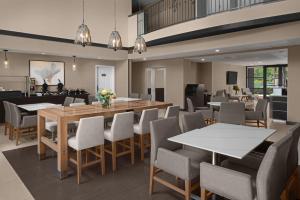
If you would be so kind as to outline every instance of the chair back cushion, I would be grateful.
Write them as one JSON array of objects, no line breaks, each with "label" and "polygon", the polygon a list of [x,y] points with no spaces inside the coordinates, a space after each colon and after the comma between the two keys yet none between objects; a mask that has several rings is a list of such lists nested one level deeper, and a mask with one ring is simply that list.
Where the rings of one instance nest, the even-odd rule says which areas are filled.
[{"label": "chair back cushion", "polygon": [[114,115],[114,118],[112,124],[111,131],[112,137],[112,141],[117,141],[130,138],[134,135],[133,131],[134,113],[132,112],[125,112],[123,113],[119,113]]},{"label": "chair back cushion", "polygon": [[175,150],[183,147],[181,146],[183,145],[169,141],[168,142],[168,138],[181,134],[181,132],[178,121],[179,120],[174,117],[171,118],[161,119],[150,122],[151,145],[151,163],[154,164],[154,163],[157,158],[157,154],[158,148],[164,148],[170,150]]},{"label": "chair back cushion", "polygon": [[81,150],[93,147],[99,146],[104,144],[104,117],[102,116],[96,116],[98,117],[82,118],[80,119],[78,127],[76,134],[76,140],[78,149],[76,150]]},{"label": "chair back cushion", "polygon": [[73,107],[80,106],[87,105],[83,102],[79,103],[72,103],[68,106]]},{"label": "chair back cushion", "polygon": [[16,104],[10,103],[9,102],[11,114],[11,122],[14,127],[15,128],[19,128],[21,123],[21,116],[20,111]]},{"label": "chair back cushion", "polygon": [[217,90],[216,93],[216,95],[214,96],[223,97],[225,96],[225,94],[224,90]]},{"label": "chair back cushion", "polygon": [[218,121],[221,123],[227,123],[231,124],[244,125],[245,123],[245,104],[242,102],[237,103],[235,102],[228,102],[226,103],[222,103],[220,109]]},{"label": "chair back cushion", "polygon": [[195,112],[193,113],[189,113],[185,114],[182,116],[182,120],[183,132],[187,132],[195,129],[199,129],[205,127],[206,125],[203,115],[202,116],[201,112]]},{"label": "chair back cushion", "polygon": [[266,99],[259,99],[256,105],[255,112],[257,112],[261,115],[258,115],[262,118],[260,119],[265,119],[266,116],[267,118],[267,112],[268,100]]},{"label": "chair back cushion", "polygon": [[268,150],[263,159],[258,171],[256,182],[257,194],[257,199],[262,200],[280,200],[280,196],[284,188],[286,183],[287,171],[287,167],[286,163],[287,163],[288,154],[292,140],[291,135],[287,135],[279,141],[271,145]]},{"label": "chair back cushion", "polygon": [[211,102],[228,102],[228,98],[223,96],[215,96],[211,97]]},{"label": "chair back cushion", "polygon": [[180,106],[168,106],[168,107],[165,114],[165,118],[174,117],[179,118]]},{"label": "chair back cushion", "polygon": [[195,111],[194,108],[193,104],[190,98],[186,98],[187,102],[188,109],[188,113],[189,111],[190,113]]},{"label": "chair back cushion", "polygon": [[75,98],[74,103],[85,103],[85,99],[81,98]]},{"label": "chair back cushion", "polygon": [[292,137],[292,141],[288,156],[287,163],[287,178],[289,178],[294,172],[296,168],[297,170],[298,164],[298,149],[300,133],[300,123],[298,123],[291,128],[290,127],[289,133],[291,136]]},{"label": "chair back cushion", "polygon": [[72,97],[66,97],[64,101],[63,106],[68,106],[72,103],[74,102],[74,98]]},{"label": "chair back cushion", "polygon": [[142,133],[150,133],[150,122],[154,120],[157,120],[158,118],[158,109],[156,108],[152,109],[149,109],[143,110],[140,121],[139,122],[140,129]]},{"label": "chair back cushion", "polygon": [[4,101],[3,102],[5,113],[5,122],[10,123],[11,119],[11,113],[9,103],[10,102]]}]

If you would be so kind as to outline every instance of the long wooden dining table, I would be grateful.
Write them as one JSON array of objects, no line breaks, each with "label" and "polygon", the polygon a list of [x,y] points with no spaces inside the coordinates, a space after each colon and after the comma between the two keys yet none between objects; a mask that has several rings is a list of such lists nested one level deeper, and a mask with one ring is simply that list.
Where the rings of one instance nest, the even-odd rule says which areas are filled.
[{"label": "long wooden dining table", "polygon": [[[38,151],[39,159],[42,160],[46,158],[46,147],[50,148],[56,152],[57,152],[57,163],[58,177],[61,179],[68,177],[68,123],[74,121],[78,121],[82,118],[97,116],[112,117],[116,113],[118,113],[130,111],[139,112],[145,109],[158,108],[163,109],[173,104],[172,103],[139,100],[135,101],[120,102],[112,104],[109,108],[104,108],[100,105],[88,105],[73,107],[62,107],[43,109],[38,111]],[[55,142],[49,138],[45,136],[46,131],[45,126],[46,119],[57,122],[57,141]]]}]

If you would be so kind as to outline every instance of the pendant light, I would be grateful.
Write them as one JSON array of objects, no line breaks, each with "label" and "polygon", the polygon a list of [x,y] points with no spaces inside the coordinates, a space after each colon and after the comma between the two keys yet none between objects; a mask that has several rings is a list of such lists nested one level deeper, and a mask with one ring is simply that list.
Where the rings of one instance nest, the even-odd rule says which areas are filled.
[{"label": "pendant light", "polygon": [[108,44],[108,48],[113,49],[115,51],[120,50],[118,49],[122,49],[122,42],[121,37],[119,33],[116,29],[116,24],[117,26],[116,19],[117,21],[116,12],[116,0],[114,0],[114,32],[113,30],[109,38]]},{"label": "pendant light", "polygon": [[140,34],[136,39],[134,47],[134,52],[136,52],[140,54],[142,54],[142,53],[147,51],[147,48],[146,43],[144,39]]},{"label": "pendant light", "polygon": [[4,63],[4,68],[7,69],[9,68],[9,62],[7,56],[7,54],[8,50],[4,50],[4,60],[3,65]]},{"label": "pendant light", "polygon": [[76,56],[73,56],[73,59],[72,70],[75,71],[77,70],[76,61]]},{"label": "pendant light", "polygon": [[85,13],[84,0],[82,1],[83,3],[83,19],[82,23],[78,28],[77,33],[76,31],[75,44],[79,44],[83,46],[84,48],[87,45],[91,45],[91,35],[90,31],[88,27],[85,23]]}]

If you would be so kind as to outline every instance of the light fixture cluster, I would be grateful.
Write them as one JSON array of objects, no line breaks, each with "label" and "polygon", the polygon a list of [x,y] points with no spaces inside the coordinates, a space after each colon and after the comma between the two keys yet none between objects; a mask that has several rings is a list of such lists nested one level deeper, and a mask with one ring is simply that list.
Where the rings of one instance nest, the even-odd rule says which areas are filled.
[{"label": "light fixture cluster", "polygon": [[[84,0],[82,0],[83,15],[83,19],[82,23],[78,28],[75,39],[75,44],[79,44],[83,46],[84,47],[92,44],[91,33],[88,27],[85,23],[85,7]],[[112,49],[115,51],[119,50],[123,48],[122,43],[121,35],[120,34],[117,30],[117,19],[116,4],[116,0],[114,0],[114,29],[110,35],[108,42],[108,48]],[[144,39],[140,34],[136,39],[134,49],[134,51],[140,54],[147,51],[147,48],[146,43]]]}]

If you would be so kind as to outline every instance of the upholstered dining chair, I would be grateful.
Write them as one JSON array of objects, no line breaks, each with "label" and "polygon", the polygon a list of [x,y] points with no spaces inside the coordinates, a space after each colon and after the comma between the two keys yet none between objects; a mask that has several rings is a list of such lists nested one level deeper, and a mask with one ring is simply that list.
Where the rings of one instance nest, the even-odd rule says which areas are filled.
[{"label": "upholstered dining chair", "polygon": [[[159,110],[156,108],[152,109],[143,110],[142,113],[139,123],[133,125],[134,132],[138,137],[138,141],[136,144],[140,147],[141,159],[142,160],[144,160],[145,148],[149,148],[150,146],[150,122],[158,119],[158,114]],[[147,141],[148,138],[148,143]]]},{"label": "upholstered dining chair", "polygon": [[67,96],[64,101],[63,106],[69,106],[70,104],[74,102],[74,98],[73,97],[69,97]]},{"label": "upholstered dining chair", "polygon": [[166,112],[164,116],[164,118],[168,118],[173,117],[179,118],[180,106],[176,106],[177,105],[173,106],[168,106]]},{"label": "upholstered dining chair", "polygon": [[16,104],[10,103],[9,102],[11,113],[11,117],[12,131],[12,135],[15,135],[16,141],[16,145],[19,145],[19,140],[21,136],[32,135],[36,135],[37,120],[37,116],[36,115],[32,115],[22,116],[20,111]]},{"label": "upholstered dining chair", "polygon": [[73,103],[85,103],[85,99],[81,98],[75,98]]},{"label": "upholstered dining chair", "polygon": [[141,94],[140,97],[142,100],[146,100],[151,101],[152,97],[150,94]]},{"label": "upholstered dining chair", "polygon": [[9,103],[8,101],[3,101],[4,108],[5,114],[5,130],[4,135],[8,135],[6,134],[8,133],[10,137],[11,125],[11,113]]},{"label": "upholstered dining chair", "polygon": [[220,110],[217,121],[221,123],[226,123],[230,124],[243,125],[245,124],[245,104],[242,102],[237,103],[235,102],[228,102],[226,103],[221,103]]},{"label": "upholstered dining chair", "polygon": [[191,113],[197,111],[197,112],[201,112],[201,114],[202,114],[204,118],[207,123],[211,123],[213,120],[213,109],[211,109],[208,107],[194,107],[194,106],[190,98],[187,97],[186,100],[187,100],[188,112]]},{"label": "upholstered dining chair", "polygon": [[287,167],[288,155],[292,140],[291,134],[283,138],[278,142],[273,144],[270,146],[259,167],[258,171],[253,169],[225,162],[224,161],[223,166],[217,166],[206,163],[200,163],[200,171],[201,199],[206,200],[207,198],[207,191],[214,193],[229,199],[242,200],[280,200],[286,184],[287,174]]},{"label": "upholstered dining chair", "polygon": [[183,132],[187,132],[193,130],[202,128],[206,126],[205,120],[201,112],[196,112],[192,113],[188,113],[183,115],[182,118],[182,122]]},{"label": "upholstered dining chair", "polygon": [[[68,140],[68,146],[75,150],[76,150],[76,160],[70,157],[70,161],[76,165],[77,169],[77,183],[80,184],[81,174],[82,168],[84,168],[96,164],[101,163],[101,172],[103,176],[105,173],[105,166],[104,143],[104,116],[96,116],[98,117],[82,118],[80,119],[77,131],[76,132],[76,136],[72,137]],[[86,149],[85,153],[95,156],[95,160],[89,162],[85,159],[82,159],[82,152]],[[97,149],[91,149],[95,147]],[[85,163],[82,161],[85,160]]]},{"label": "upholstered dining chair", "polygon": [[[115,172],[117,167],[117,159],[118,157],[130,154],[131,156],[131,164],[134,164],[134,142],[133,123],[134,113],[132,112],[124,112],[126,113],[121,113],[115,114],[113,120],[112,124],[111,129],[105,130],[104,133],[105,140],[109,141],[111,144],[111,149],[105,148],[105,152],[112,156],[112,168],[113,172]],[[118,145],[122,146],[124,151],[122,152],[117,152],[117,145]]]},{"label": "upholstered dining chair", "polygon": [[255,111],[246,111],[246,119],[247,123],[250,123],[254,121],[254,123],[257,123],[257,127],[261,127],[259,126],[262,125],[266,128],[267,128],[267,114],[268,100],[266,99],[259,99],[256,105]]},{"label": "upholstered dining chair", "polygon": [[139,98],[139,94],[137,93],[132,93],[128,96],[131,98],[137,98],[138,99]]},{"label": "upholstered dining chair", "polygon": [[[171,118],[161,119],[154,121],[150,122],[151,135],[151,139],[150,180],[149,193],[152,194],[153,193],[154,183],[157,182],[162,184],[169,188],[174,190],[185,196],[185,200],[190,200],[191,192],[199,187],[199,184],[192,185],[192,180],[196,179],[199,175],[199,167],[200,162],[209,160],[210,156],[209,154],[196,152],[183,149],[183,145],[175,143],[168,141],[168,138],[182,133],[179,126],[178,121],[175,117]],[[184,189],[164,180],[161,176],[157,175],[161,172],[165,172],[179,178],[185,182],[185,186]]]}]

